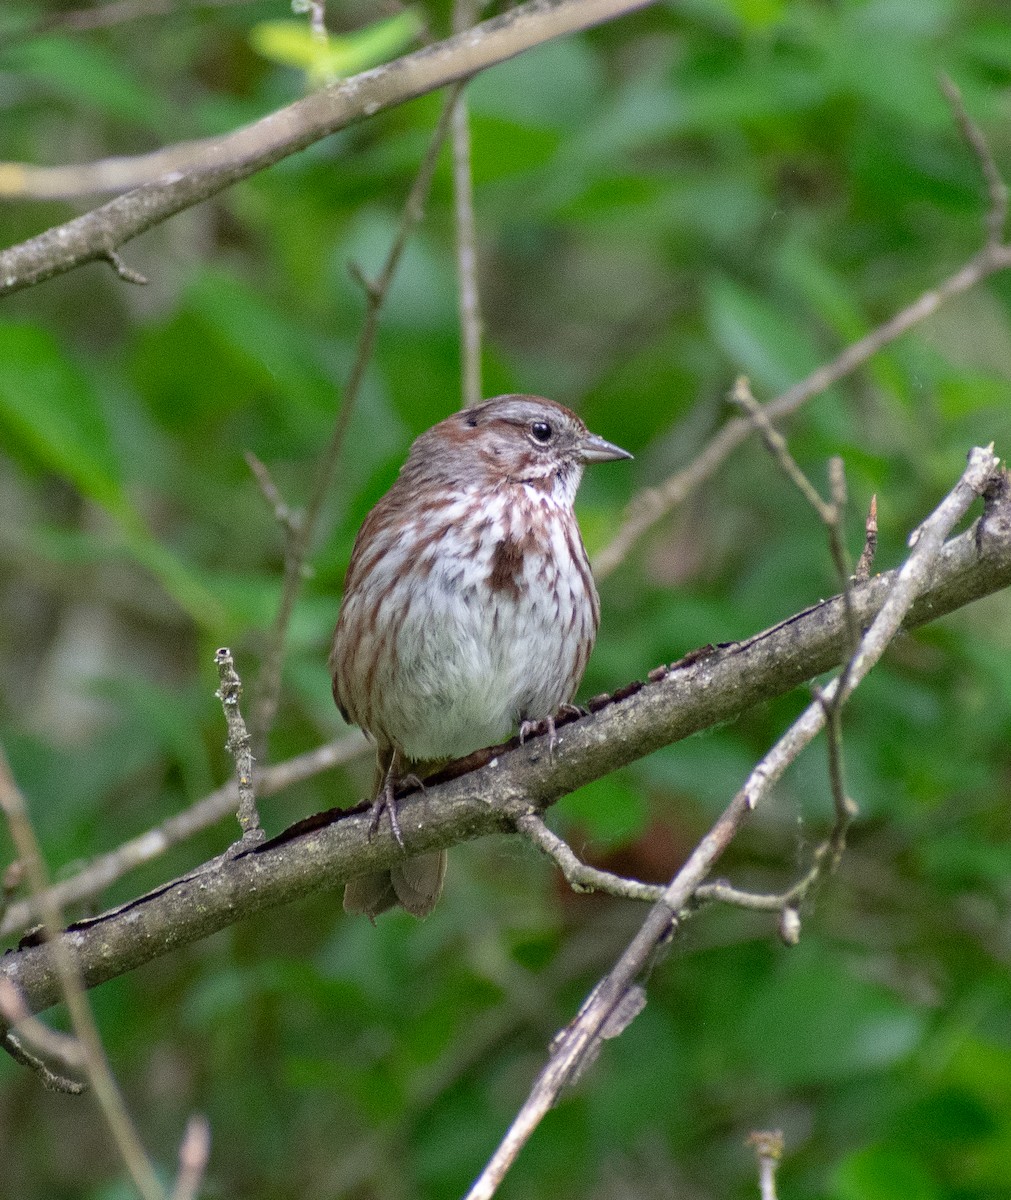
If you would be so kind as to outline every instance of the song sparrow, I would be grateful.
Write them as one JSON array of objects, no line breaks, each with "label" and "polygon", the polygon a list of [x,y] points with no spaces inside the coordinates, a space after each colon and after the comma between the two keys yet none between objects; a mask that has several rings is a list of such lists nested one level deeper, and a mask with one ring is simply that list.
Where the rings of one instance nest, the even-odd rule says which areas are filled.
[{"label": "song sparrow", "polygon": [[[377,745],[377,764],[373,830],[385,808],[400,841],[393,795],[396,781],[411,773],[422,777],[448,760],[504,739],[515,728],[553,716],[576,692],[594,642],[600,606],[572,506],[585,464],[632,457],[593,433],[568,409],[540,397],[507,394],[454,414],[417,438],[396,482],[367,515],[354,544],[330,658],[335,701],[345,719],[360,726]],[[441,893],[445,869],[444,851],[405,859],[388,870],[359,876],[346,884],[344,910],[373,916],[398,903],[417,917],[428,915]]]}]

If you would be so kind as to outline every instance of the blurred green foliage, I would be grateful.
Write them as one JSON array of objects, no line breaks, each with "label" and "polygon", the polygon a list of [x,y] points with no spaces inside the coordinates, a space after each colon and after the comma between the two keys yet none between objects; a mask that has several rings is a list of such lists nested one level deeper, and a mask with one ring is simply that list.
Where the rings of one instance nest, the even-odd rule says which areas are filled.
[{"label": "blurred green foliage", "polygon": [[[594,430],[636,452],[633,466],[590,473],[579,513],[592,552],[608,542],[632,493],[684,465],[726,417],[724,393],[741,370],[767,400],[957,267],[980,243],[985,190],[935,83],[940,70],[956,79],[1003,167],[1011,170],[1011,14],[1004,0],[681,0],[539,49],[481,75],[470,87],[488,392],[539,391],[578,408]],[[58,875],[180,809],[229,775],[211,651],[228,643],[252,683],[279,594],[281,536],[242,459],[248,449],[267,463],[289,503],[303,503],[340,400],[365,306],[346,264],[373,270],[384,255],[440,105],[433,95],[354,127],[150,232],[123,252],[152,282],[137,290],[96,264],[5,300],[0,330],[0,730]],[[841,871],[821,892],[798,949],[781,947],[765,919],[719,910],[700,915],[650,982],[650,1005],[545,1122],[503,1188],[503,1197],[751,1196],[757,1187],[748,1132],[781,1126],[788,1142],[780,1195],[835,1200],[978,1200],[1011,1197],[1011,820],[1011,622],[1003,596],[901,640],[856,697],[845,719],[850,788],[864,810]],[[169,1176],[187,1114],[207,1112],[215,1137],[206,1195],[313,1199],[459,1196],[495,1145],[560,1027],[639,920],[631,905],[568,894],[532,849],[507,838],[454,850],[445,898],[430,920],[347,921],[334,894],[252,920],[96,992],[102,1034],[147,1144]],[[85,32],[37,26],[60,9],[9,2],[2,13],[0,155],[51,165],[130,153],[234,127],[302,94],[304,76],[256,55],[249,38],[263,22],[291,17],[283,2],[194,5]],[[1011,450],[1011,277],[997,278],[944,309],[789,423],[792,450],[819,484],[829,454],[847,461],[854,551],[871,493],[879,494],[882,568],[899,561],[905,536],[955,480],[972,443]],[[612,688],[698,645],[750,634],[837,588],[821,530],[758,445],[746,445],[603,585],[603,624],[584,694]],[[274,761],[338,732],[324,660],[354,533],[418,433],[459,405],[451,182],[445,154],[428,211],[393,289],[293,626]],[[587,857],[650,878],[666,878],[805,698],[797,694],[604,780],[561,803],[551,818]],[[0,1149],[5,1189],[25,1200],[129,1195],[92,1104],[44,1093],[35,1078],[0,1058]],[[812,748],[721,867],[744,885],[778,888],[802,868],[830,818],[823,748]],[[363,762],[265,804],[268,827],[364,794],[370,770]],[[117,885],[103,901],[122,899],[220,850],[237,831],[226,823]],[[5,245],[66,218],[82,206],[15,202],[0,214]],[[330,3],[333,31],[351,35],[389,14],[382,6]],[[449,25],[444,2],[422,10],[435,36]]]}]

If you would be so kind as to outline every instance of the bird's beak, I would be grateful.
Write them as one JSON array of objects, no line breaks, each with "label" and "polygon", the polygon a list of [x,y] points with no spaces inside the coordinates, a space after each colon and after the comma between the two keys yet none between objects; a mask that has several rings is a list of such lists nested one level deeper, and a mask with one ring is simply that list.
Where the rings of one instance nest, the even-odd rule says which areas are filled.
[{"label": "bird's beak", "polygon": [[584,463],[593,463],[624,459],[632,459],[633,455],[598,436],[587,432],[579,444],[579,458]]}]

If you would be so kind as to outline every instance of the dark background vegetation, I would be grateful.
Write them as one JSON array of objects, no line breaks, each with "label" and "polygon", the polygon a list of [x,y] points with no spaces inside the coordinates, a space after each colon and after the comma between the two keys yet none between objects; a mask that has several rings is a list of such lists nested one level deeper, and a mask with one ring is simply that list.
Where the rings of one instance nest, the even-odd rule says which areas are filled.
[{"label": "dark background vegetation", "polygon": [[[578,506],[590,553],[608,543],[632,494],[684,464],[726,417],[725,390],[742,370],[765,401],[957,267],[980,243],[984,188],[935,83],[939,69],[954,76],[1004,167],[1011,169],[1011,13],[1001,0],[682,0],[536,50],[477,79],[470,89],[485,338],[484,392],[537,391],[570,405],[637,460],[589,473]],[[365,306],[346,264],[379,265],[442,100],[431,95],[338,135],[164,224],[123,250],[151,284],[135,289],[95,264],[4,301],[0,329],[0,732],[57,875],[183,807],[229,776],[212,650],[229,644],[247,684],[254,680],[279,592],[281,536],[242,459],[248,448],[268,464],[289,502],[302,503],[332,424]],[[542,1125],[501,1192],[510,1198],[747,1197],[757,1188],[748,1131],[781,1126],[788,1142],[780,1195],[835,1200],[971,1200],[1011,1196],[1011,980],[1009,969],[1011,618],[1000,595],[898,642],[856,695],[844,721],[849,785],[863,812],[841,871],[820,892],[797,949],[784,948],[766,918],[717,909],[698,917],[650,983],[650,1005]],[[205,1195],[309,1200],[459,1196],[493,1148],[545,1056],[545,1047],[642,918],[631,903],[569,894],[545,859],[514,838],[454,849],[444,899],[431,919],[347,920],[334,893],[256,918],[101,988],[92,996],[107,1047],[147,1146],[170,1174],[187,1114],[208,1113],[214,1141]],[[256,54],[250,30],[291,11],[262,0],[222,7],[194,6],[92,32],[13,35],[54,8],[5,3],[0,41],[0,155],[53,165],[143,150],[232,128],[301,95],[306,77]],[[946,308],[788,424],[792,451],[819,483],[830,454],[846,459],[854,553],[871,493],[879,494],[882,569],[900,561],[906,535],[958,477],[973,443],[1011,452],[1011,277],[999,276]],[[611,689],[700,644],[742,637],[837,589],[822,529],[755,441],[647,539],[602,587],[602,630],[582,694]],[[427,216],[395,284],[295,620],[272,761],[312,747],[340,731],[324,661],[353,537],[363,514],[389,484],[413,437],[460,404],[450,169],[444,154]],[[797,694],[605,779],[558,804],[551,820],[584,856],[651,879],[666,879],[807,695]],[[130,1194],[91,1101],[47,1094],[27,1071],[0,1057],[0,1191],[23,1200],[114,1200]],[[799,871],[830,820],[823,744],[814,744],[721,867],[740,884],[778,888]],[[365,794],[372,766],[365,760],[263,803],[267,829]],[[238,830],[228,821],[115,887],[102,903],[125,898],[223,849]],[[83,210],[85,204],[5,203],[0,236],[9,245]],[[330,27],[351,32],[390,12],[378,4],[330,4]],[[449,28],[447,7],[424,8],[433,37]]]}]

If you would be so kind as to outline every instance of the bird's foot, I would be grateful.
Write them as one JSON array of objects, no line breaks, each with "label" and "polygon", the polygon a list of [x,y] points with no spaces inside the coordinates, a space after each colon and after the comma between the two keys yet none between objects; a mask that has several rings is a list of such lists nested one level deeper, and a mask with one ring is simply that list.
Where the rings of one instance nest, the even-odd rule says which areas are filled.
[{"label": "bird's foot", "polygon": [[555,748],[558,742],[554,718],[552,715],[540,720],[525,720],[521,722],[519,729],[519,741],[522,746],[528,737],[539,735],[543,725],[548,741],[548,753],[549,761],[553,761]]},{"label": "bird's foot", "polygon": [[385,774],[382,786],[371,808],[371,817],[369,827],[369,839],[373,837],[378,829],[382,814],[384,810],[388,812],[391,830],[396,841],[403,851],[405,847],[398,819],[394,774],[391,767]]}]

